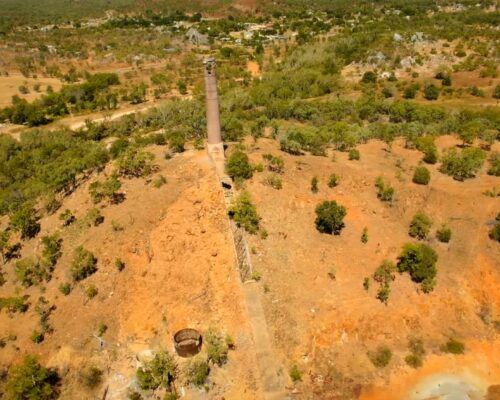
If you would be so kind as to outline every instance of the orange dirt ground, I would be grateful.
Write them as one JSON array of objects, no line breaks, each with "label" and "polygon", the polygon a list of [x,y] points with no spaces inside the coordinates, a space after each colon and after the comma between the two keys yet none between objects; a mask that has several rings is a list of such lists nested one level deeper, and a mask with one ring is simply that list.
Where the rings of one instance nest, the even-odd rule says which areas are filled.
[{"label": "orange dirt ground", "polygon": [[[304,374],[296,398],[311,399],[334,399],[361,395],[363,399],[403,400],[420,377],[441,372],[457,373],[467,371],[481,379],[485,387],[500,383],[500,343],[492,321],[499,320],[500,246],[488,238],[489,224],[499,211],[497,199],[484,196],[482,192],[500,184],[499,178],[481,173],[479,177],[462,183],[440,173],[435,166],[429,166],[432,178],[428,187],[411,183],[412,171],[422,157],[418,151],[406,149],[398,142],[389,153],[381,142],[373,141],[359,146],[361,161],[347,161],[347,154],[335,152],[336,162],[329,157],[293,156],[280,152],[276,142],[265,138],[250,146],[251,161],[261,164],[264,153],[280,154],[285,160],[282,190],[276,190],[262,183],[267,172],[255,174],[248,186],[269,237],[265,240],[250,236],[254,267],[262,274],[263,302],[270,330],[283,363],[287,368],[296,363]],[[395,261],[404,243],[411,241],[407,231],[411,219],[417,210],[425,211],[435,221],[429,243],[439,254],[437,284],[432,294],[421,293],[407,275],[397,275],[392,287],[388,306],[376,299],[377,283],[372,280],[370,290],[364,291],[363,278],[371,276],[384,258]],[[314,209],[322,200],[336,200],[347,208],[346,225],[340,236],[321,235],[314,227]],[[405,364],[408,336],[422,337],[427,354],[423,368],[416,371]],[[376,369],[365,354],[381,344],[388,345],[394,353],[389,367]],[[374,180],[380,174],[395,187],[396,199],[392,206],[377,200]],[[442,354],[438,348],[450,337],[455,337],[466,343],[466,353],[459,357]],[[434,231],[446,222],[451,228],[454,235],[448,245],[435,240]],[[331,172],[340,175],[340,186],[330,189],[326,183]],[[448,136],[437,140],[440,148],[456,145],[457,141]],[[309,188],[312,176],[319,178],[319,193],[313,194]],[[363,227],[368,227],[368,244],[360,243]],[[333,269],[336,276],[334,281],[327,275]]]},{"label": "orange dirt ground", "polygon": [[[166,348],[173,353],[172,335],[180,328],[191,327],[204,331],[209,327],[215,327],[231,335],[236,345],[236,350],[230,352],[228,365],[211,370],[211,390],[200,398],[252,399],[259,398],[260,389],[257,377],[252,335],[249,327],[241,284],[235,266],[234,249],[230,238],[224,202],[215,174],[204,152],[189,151],[166,161],[159,146],[154,150],[159,170],[169,181],[158,190],[141,179],[125,180],[122,188],[127,198],[123,203],[103,208],[104,223],[98,227],[86,228],[77,223],[61,230],[58,214],[42,219],[42,235],[60,230],[63,238],[63,254],[56,267],[53,279],[42,287],[33,287],[21,291],[30,295],[31,308],[24,314],[15,314],[11,319],[4,310],[0,315],[0,337],[15,335],[17,340],[7,342],[7,346],[0,350],[2,368],[26,353],[37,354],[42,362],[59,369],[63,376],[62,399],[92,399],[108,390],[106,399],[122,399],[137,366],[136,354],[146,349]],[[70,295],[62,296],[57,287],[68,279],[73,249],[81,244],[98,257],[98,272],[74,287]],[[50,326],[55,330],[39,345],[30,341],[31,332],[39,326],[34,307],[36,300],[42,295],[57,307],[50,317]],[[90,364],[98,365],[105,370],[105,383],[93,392],[86,392],[78,380],[78,368]],[[63,207],[73,210],[80,221],[88,209],[92,207],[86,182],[65,200]],[[0,289],[0,296],[12,295],[15,290],[13,268],[9,264],[5,269],[9,282]],[[23,256],[40,252],[40,237],[30,240],[23,248]],[[96,298],[87,301],[82,290],[92,283],[100,290]],[[110,327],[103,337],[103,347],[95,336],[96,328],[101,321]],[[123,272],[118,272],[113,264],[118,256],[127,264]],[[116,221],[125,228],[118,233],[112,230],[111,221]],[[186,398],[198,398],[204,392],[192,391]]]},{"label": "orange dirt ground", "polygon": [[[55,78],[38,78],[40,79],[27,78],[16,72],[11,72],[9,76],[0,76],[0,108],[11,106],[12,96],[16,95],[28,101],[33,101],[42,95],[50,84],[55,91],[57,91],[61,88],[62,84],[60,80]],[[19,92],[19,86],[26,85],[30,92],[28,94],[24,95]],[[40,84],[40,92],[36,92],[33,87],[36,83]]]}]

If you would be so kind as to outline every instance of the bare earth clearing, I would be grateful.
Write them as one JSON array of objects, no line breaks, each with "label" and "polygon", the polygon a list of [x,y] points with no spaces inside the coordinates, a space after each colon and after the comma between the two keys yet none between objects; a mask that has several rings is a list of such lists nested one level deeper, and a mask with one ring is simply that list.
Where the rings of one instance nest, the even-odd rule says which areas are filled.
[{"label": "bare earth clearing", "polygon": [[[121,399],[126,397],[126,389],[133,379],[138,364],[136,356],[146,349],[166,348],[173,353],[172,335],[181,328],[190,327],[203,331],[212,326],[232,335],[237,349],[230,352],[228,364],[211,372],[211,391],[204,398],[253,399],[259,397],[252,336],[247,320],[242,288],[235,266],[234,254],[223,199],[211,166],[204,152],[188,152],[166,161],[159,147],[153,149],[159,169],[169,182],[157,190],[142,179],[124,181],[123,190],[127,198],[122,204],[102,208],[105,222],[97,227],[85,228],[78,222],[61,230],[58,214],[42,219],[42,232],[51,233],[60,229],[63,242],[63,256],[59,261],[52,280],[43,289],[34,287],[27,290],[32,304],[28,312],[11,318],[4,311],[0,316],[1,336],[16,335],[17,339],[2,350],[2,364],[7,365],[24,353],[38,354],[43,362],[61,369],[65,383],[61,399],[101,398],[106,386],[108,390],[107,398]],[[66,298],[58,290],[58,285],[68,280],[73,248],[81,244],[98,256],[98,272],[76,286]],[[38,346],[30,341],[31,332],[39,325],[34,305],[41,294],[56,308],[49,318],[54,331]],[[77,371],[83,366],[92,363],[105,370],[105,383],[91,394],[82,388]],[[73,209],[78,220],[92,207],[88,191],[88,181],[64,201],[63,208]],[[13,268],[8,268],[9,283],[0,288],[0,297],[13,293]],[[41,244],[37,237],[24,246],[22,256],[32,255]],[[86,300],[83,289],[94,283],[100,292],[94,299]],[[103,321],[109,328],[103,336],[103,346],[95,335],[97,327]],[[123,272],[118,272],[113,263],[118,256],[127,264]],[[112,230],[111,220],[125,227],[120,233]],[[194,391],[186,398],[198,398],[203,392]]]},{"label": "bare earth clearing", "polygon": [[[43,77],[38,79],[28,78],[25,77],[19,73],[15,72],[10,72],[9,76],[0,76],[0,108],[11,106],[12,96],[16,95],[31,102],[41,96],[49,85],[56,91],[57,91],[61,88],[62,84],[60,80],[55,78],[47,78]],[[19,87],[24,85],[29,89],[29,93],[24,95],[19,92]],[[33,87],[36,84],[40,84],[40,92],[35,91]]]},{"label": "bare earth clearing", "polygon": [[[406,399],[411,390],[422,378],[436,374],[469,374],[482,396],[490,385],[498,384],[500,373],[500,341],[491,321],[499,319],[500,296],[498,291],[500,250],[497,244],[487,238],[488,227],[498,211],[498,200],[481,194],[499,183],[499,179],[482,173],[476,179],[460,183],[438,172],[432,165],[430,186],[419,186],[411,182],[412,171],[421,158],[421,152],[405,149],[398,142],[389,153],[381,142],[373,141],[360,146],[361,161],[348,161],[345,153],[336,153],[336,163],[330,157],[292,156],[281,153],[285,160],[282,190],[276,190],[262,183],[265,174],[256,174],[248,186],[262,219],[262,224],[270,233],[265,241],[250,237],[255,268],[262,273],[262,284],[265,289],[264,304],[269,326],[284,365],[297,364],[303,373],[303,383],[297,386],[301,392],[296,398],[332,398],[360,393],[362,399]],[[429,294],[420,293],[407,275],[397,275],[392,287],[388,306],[376,299],[377,283],[373,282],[368,292],[363,289],[363,277],[370,277],[384,258],[395,261],[404,243],[411,241],[407,233],[410,221],[417,210],[422,210],[434,220],[433,232],[445,222],[452,228],[453,236],[449,244],[441,244],[431,235],[430,244],[439,254],[437,287]],[[314,224],[314,208],[322,200],[336,200],[347,208],[346,226],[340,236],[323,235],[316,231]],[[406,365],[403,359],[408,353],[408,336],[422,337],[427,355],[422,369],[415,370]],[[368,361],[367,352],[382,344],[389,345],[394,356],[388,367],[378,370]],[[377,200],[374,180],[380,174],[395,187],[396,199],[392,206]],[[438,347],[450,337],[460,338],[468,349],[463,356],[444,355]],[[262,139],[251,149],[252,162],[262,162],[262,154],[279,152],[274,141]],[[330,189],[326,183],[331,172],[340,175],[340,186]],[[452,137],[442,137],[437,141],[440,148],[458,144]],[[312,176],[319,178],[319,193],[314,194],[309,190]],[[368,227],[368,244],[360,243],[363,227]],[[333,281],[328,274],[333,270],[336,275]]]}]

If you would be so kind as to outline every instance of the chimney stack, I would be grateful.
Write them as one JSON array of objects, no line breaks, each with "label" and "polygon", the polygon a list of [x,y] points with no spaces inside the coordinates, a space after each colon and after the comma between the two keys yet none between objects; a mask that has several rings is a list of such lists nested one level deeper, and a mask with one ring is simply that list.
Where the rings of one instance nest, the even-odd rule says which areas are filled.
[{"label": "chimney stack", "polygon": [[220,124],[219,107],[216,76],[216,63],[214,58],[210,57],[204,60],[204,74],[206,94],[206,117],[207,123],[208,145],[218,145],[222,146],[222,141]]}]

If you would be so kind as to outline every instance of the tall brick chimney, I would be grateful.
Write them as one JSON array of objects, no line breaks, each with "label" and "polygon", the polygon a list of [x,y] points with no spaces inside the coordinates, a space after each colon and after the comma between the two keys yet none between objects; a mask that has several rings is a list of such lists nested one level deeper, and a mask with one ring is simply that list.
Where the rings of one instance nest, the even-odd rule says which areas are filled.
[{"label": "tall brick chimney", "polygon": [[208,147],[208,152],[211,154],[220,152],[223,156],[223,146],[221,133],[218,95],[217,91],[216,68],[216,63],[214,58],[210,57],[204,60],[204,73],[206,97],[206,115],[207,125]]}]

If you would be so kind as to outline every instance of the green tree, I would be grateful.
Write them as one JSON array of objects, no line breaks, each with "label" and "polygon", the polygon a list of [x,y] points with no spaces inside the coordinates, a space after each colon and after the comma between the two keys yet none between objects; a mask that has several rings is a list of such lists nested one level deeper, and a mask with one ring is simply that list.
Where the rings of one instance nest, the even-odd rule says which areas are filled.
[{"label": "green tree", "polygon": [[93,254],[89,251],[85,249],[81,246],[80,246],[75,249],[73,260],[71,264],[71,274],[74,281],[80,281],[86,278],[91,275],[97,271],[97,260]]},{"label": "green tree", "polygon": [[256,207],[251,203],[250,195],[246,192],[242,192],[236,199],[234,203],[231,207],[229,213],[230,217],[234,220],[239,227],[243,227],[247,232],[254,234],[259,230],[259,223],[260,219],[257,213]]},{"label": "green tree", "polygon": [[444,225],[440,228],[440,229],[436,231],[436,236],[439,241],[443,243],[447,243],[451,240],[452,234],[452,232],[450,228]]},{"label": "green tree", "polygon": [[488,161],[489,161],[489,167],[487,173],[490,175],[498,177],[500,176],[500,152],[492,152]]},{"label": "green tree", "polygon": [[417,212],[413,218],[410,224],[409,231],[409,236],[419,239],[425,239],[429,232],[432,225],[432,221],[427,215],[422,212]]},{"label": "green tree", "polygon": [[451,337],[448,341],[441,346],[441,351],[448,353],[457,355],[458,354],[463,354],[465,350],[465,345],[461,342]]},{"label": "green tree", "polygon": [[460,153],[454,148],[447,150],[442,158],[442,163],[440,167],[440,171],[448,175],[452,176],[455,180],[462,181],[469,178],[473,178],[483,165],[486,156],[483,150],[472,147],[464,148]]},{"label": "green tree", "polygon": [[496,217],[494,225],[490,231],[489,232],[489,238],[500,243],[500,213],[498,213]]},{"label": "green tree", "polygon": [[253,174],[253,170],[251,165],[249,161],[248,155],[242,151],[238,150],[233,153],[229,158],[226,164],[226,171],[229,176],[234,180],[241,180],[250,179]]},{"label": "green tree", "polygon": [[32,400],[48,400],[56,398],[58,393],[58,386],[59,377],[55,371],[42,367],[34,356],[26,356],[21,364],[12,366],[9,370],[7,379],[5,395],[7,400],[19,400],[23,399]]},{"label": "green tree", "polygon": [[364,226],[361,237],[361,241],[364,245],[365,244],[368,242],[368,228]]},{"label": "green tree", "polygon": [[311,180],[311,189],[312,193],[317,193],[319,189],[318,188],[318,179],[315,175]]},{"label": "green tree", "polygon": [[31,206],[25,205],[18,210],[11,214],[10,219],[10,224],[14,230],[20,232],[22,239],[32,238],[36,236],[40,230],[40,225],[38,222],[38,217],[36,212]]},{"label": "green tree", "polygon": [[377,74],[373,71],[368,71],[364,73],[361,80],[361,83],[368,84],[375,84],[377,81]]},{"label": "green tree", "polygon": [[152,161],[154,158],[153,154],[137,148],[133,148],[129,147],[123,152],[117,160],[118,173],[122,176],[129,177],[143,177],[149,175],[153,169]]},{"label": "green tree", "polygon": [[430,136],[419,137],[416,143],[416,148],[424,153],[423,162],[430,164],[435,164],[438,159],[438,152],[436,144],[435,146],[434,138]]},{"label": "green tree", "polygon": [[0,253],[2,257],[2,262],[5,263],[6,261],[7,255],[10,250],[10,243],[9,245],[10,239],[10,231],[6,230],[2,230],[0,233]]},{"label": "green tree", "polygon": [[143,366],[138,369],[136,373],[137,381],[140,388],[144,390],[153,390],[161,387],[166,389],[170,389],[172,384],[176,377],[177,373],[177,366],[174,358],[166,351],[158,351],[152,360],[144,363]]},{"label": "green tree", "polygon": [[185,369],[185,375],[186,373],[188,383],[190,383],[198,387],[202,386],[206,383],[210,370],[209,364],[205,359],[200,356],[190,359],[188,362]]},{"label": "green tree", "polygon": [[437,100],[440,92],[438,87],[433,84],[429,84],[431,85],[426,86],[424,92],[424,98],[428,100]]},{"label": "green tree", "polygon": [[400,272],[408,272],[414,282],[421,283],[424,292],[429,292],[433,289],[437,272],[436,263],[438,259],[437,253],[432,248],[425,244],[421,243],[408,243],[403,246],[403,249],[398,259],[397,267]]},{"label": "green tree", "polygon": [[368,353],[368,357],[374,366],[378,367],[376,368],[381,368],[387,366],[391,360],[392,356],[392,353],[390,349],[386,346],[379,346],[374,352],[370,352]]},{"label": "green tree", "polygon": [[338,186],[339,182],[339,177],[335,174],[331,174],[328,181],[328,187],[333,188],[337,186]]},{"label": "green tree", "polygon": [[360,160],[360,153],[358,149],[352,148],[354,149],[350,149],[348,153],[348,159],[351,160]]},{"label": "green tree", "polygon": [[44,247],[42,251],[43,262],[50,266],[54,266],[62,254],[61,252],[62,240],[56,233],[52,235],[42,236],[42,243]]},{"label": "green tree", "polygon": [[297,365],[295,363],[290,369],[289,376],[290,374],[290,377],[294,383],[298,382],[302,380],[302,374]]},{"label": "green tree", "polygon": [[96,205],[105,199],[107,199],[111,205],[120,202],[121,197],[118,191],[121,187],[121,183],[116,175],[112,175],[107,179],[103,182],[97,181],[93,182],[89,187],[89,191],[92,199]]},{"label": "green tree", "polygon": [[377,189],[377,196],[381,201],[388,202],[393,200],[394,194],[394,188],[389,184],[384,181],[382,177],[377,177],[375,182],[375,186]]},{"label": "green tree", "polygon": [[420,166],[415,169],[414,174],[412,180],[414,183],[422,185],[426,185],[429,183],[430,179],[430,172],[427,168],[423,166]]},{"label": "green tree", "polygon": [[213,328],[209,328],[204,336],[204,340],[206,344],[208,359],[215,364],[221,366],[227,362],[229,348],[227,342],[222,335],[217,329]]},{"label": "green tree", "polygon": [[316,218],[315,223],[317,230],[322,233],[333,234],[340,234],[341,230],[345,225],[343,220],[347,213],[345,207],[341,206],[335,201],[324,201],[317,206],[315,210],[316,214]]}]

